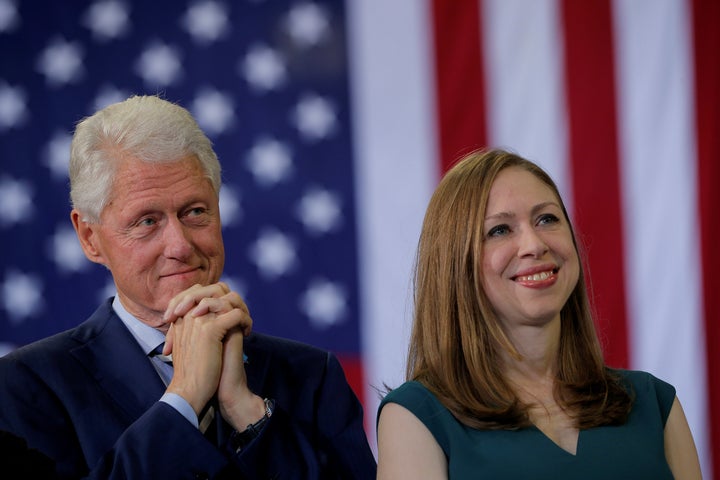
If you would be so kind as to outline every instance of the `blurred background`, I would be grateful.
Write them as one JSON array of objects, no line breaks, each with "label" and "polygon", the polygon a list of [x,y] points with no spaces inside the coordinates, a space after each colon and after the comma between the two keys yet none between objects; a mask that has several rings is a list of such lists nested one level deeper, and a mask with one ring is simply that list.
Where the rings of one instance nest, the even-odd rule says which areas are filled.
[{"label": "blurred background", "polygon": [[97,109],[133,94],[157,94],[190,109],[213,142],[224,168],[221,207],[227,256],[224,280],[245,296],[257,331],[296,339],[335,351],[365,408],[367,432],[374,446],[376,409],[383,386],[401,383],[412,311],[412,261],[425,206],[440,176],[461,154],[487,145],[508,148],[542,164],[559,184],[585,248],[598,325],[610,366],[644,369],[675,385],[699,447],[705,479],[720,471],[720,308],[710,300],[718,288],[720,215],[720,56],[720,2],[709,0],[269,0],[44,1],[0,0],[0,339],[0,354],[80,323],[115,289],[106,271],[84,259],[69,220],[67,163],[74,124]]}]

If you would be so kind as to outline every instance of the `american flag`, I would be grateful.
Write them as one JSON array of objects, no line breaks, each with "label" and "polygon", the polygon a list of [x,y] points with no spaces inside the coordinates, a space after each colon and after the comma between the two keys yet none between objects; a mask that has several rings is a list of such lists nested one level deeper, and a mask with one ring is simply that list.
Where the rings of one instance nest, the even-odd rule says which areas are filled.
[{"label": "american flag", "polygon": [[599,328],[610,365],[647,370],[675,385],[699,449],[705,479],[720,471],[720,306],[711,302],[712,291],[719,291],[720,182],[720,3],[713,0],[365,0],[34,1],[0,0],[0,232],[4,254],[0,263],[0,340],[5,350],[70,327],[87,317],[113,289],[106,272],[84,259],[70,225],[67,178],[68,145],[75,122],[99,108],[133,94],[159,94],[190,109],[213,141],[224,168],[221,208],[227,254],[225,280],[246,297],[257,331],[298,339],[336,352],[365,407],[368,433],[372,443],[379,387],[401,383],[412,312],[412,261],[426,203],[442,172],[461,154],[482,146],[504,146],[542,164],[559,184],[586,248]]}]

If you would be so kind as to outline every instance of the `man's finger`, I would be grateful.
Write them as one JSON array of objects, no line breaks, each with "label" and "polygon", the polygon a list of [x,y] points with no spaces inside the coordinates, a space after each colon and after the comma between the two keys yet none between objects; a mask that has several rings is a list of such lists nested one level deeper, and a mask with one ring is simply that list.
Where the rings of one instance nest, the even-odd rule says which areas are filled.
[{"label": "man's finger", "polygon": [[171,324],[166,335],[162,355],[170,355],[172,352],[174,337],[173,324]]}]

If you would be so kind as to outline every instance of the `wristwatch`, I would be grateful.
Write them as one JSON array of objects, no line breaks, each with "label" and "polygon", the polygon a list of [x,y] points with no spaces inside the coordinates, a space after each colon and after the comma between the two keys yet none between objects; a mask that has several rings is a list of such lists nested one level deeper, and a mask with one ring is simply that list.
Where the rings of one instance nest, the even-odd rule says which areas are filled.
[{"label": "wristwatch", "polygon": [[250,424],[243,432],[233,431],[229,440],[231,448],[237,453],[238,453],[250,443],[253,439],[257,437],[265,424],[272,415],[274,408],[274,400],[266,398],[264,399],[265,409],[265,413],[262,418],[253,424]]}]

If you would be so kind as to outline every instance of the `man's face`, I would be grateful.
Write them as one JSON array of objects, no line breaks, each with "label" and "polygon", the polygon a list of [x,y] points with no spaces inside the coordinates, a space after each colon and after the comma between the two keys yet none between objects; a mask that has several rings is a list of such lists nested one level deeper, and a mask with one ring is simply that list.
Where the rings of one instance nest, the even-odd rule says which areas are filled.
[{"label": "man's face", "polygon": [[[224,248],[222,239],[218,197],[202,170],[199,161],[193,157],[187,157],[178,162],[151,165],[130,157],[122,160],[118,168],[108,204],[102,211],[99,224],[83,224],[77,228],[87,257],[110,268],[122,304],[131,313],[144,322],[156,328],[162,326],[162,315],[172,297],[195,284],[207,285],[219,281],[224,263]],[[73,221],[79,223],[74,214]]]}]

